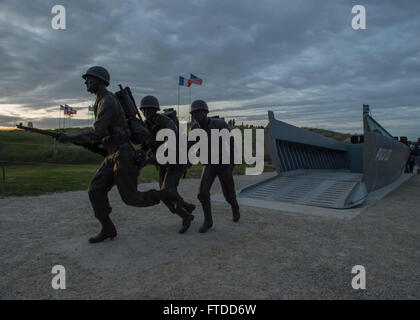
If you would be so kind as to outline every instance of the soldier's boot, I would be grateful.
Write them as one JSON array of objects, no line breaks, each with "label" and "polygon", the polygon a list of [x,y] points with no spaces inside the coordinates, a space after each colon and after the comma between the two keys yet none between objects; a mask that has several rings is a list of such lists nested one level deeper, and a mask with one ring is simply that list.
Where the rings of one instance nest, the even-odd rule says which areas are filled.
[{"label": "soldier's boot", "polygon": [[181,208],[179,208],[176,210],[176,214],[182,218],[182,226],[178,233],[182,234],[185,233],[189,228],[194,218],[195,217],[191,214],[190,214]]},{"label": "soldier's boot", "polygon": [[200,233],[204,233],[208,231],[213,225],[213,223],[211,211],[211,205],[210,201],[202,202],[202,206],[204,214],[204,217],[205,219],[202,226],[200,227],[199,231]]},{"label": "soldier's boot", "polygon": [[196,206],[194,204],[186,202],[187,201],[183,200],[182,206],[187,212],[191,214],[196,208]]},{"label": "soldier's boot", "polygon": [[236,200],[236,198],[232,204],[231,203],[232,211],[232,216],[233,222],[238,222],[240,218],[240,215],[239,206]]},{"label": "soldier's boot", "polygon": [[107,239],[108,237],[110,240],[114,240],[112,239],[117,236],[117,232],[115,226],[112,222],[108,215],[106,217],[99,220],[102,226],[101,232],[94,237],[91,237],[89,240],[90,243],[96,243],[101,242]]},{"label": "soldier's boot", "polygon": [[196,206],[193,204],[186,202],[181,196],[180,198],[179,196],[178,201],[175,202],[174,206],[176,209],[180,208],[186,211],[190,214],[196,209]]}]

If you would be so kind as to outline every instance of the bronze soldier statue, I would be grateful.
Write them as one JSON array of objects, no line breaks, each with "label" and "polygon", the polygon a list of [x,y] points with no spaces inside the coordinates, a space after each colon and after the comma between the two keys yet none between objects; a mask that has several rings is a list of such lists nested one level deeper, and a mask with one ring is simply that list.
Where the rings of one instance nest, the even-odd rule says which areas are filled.
[{"label": "bronze soldier statue", "polygon": [[107,154],[101,166],[96,173],[88,189],[90,201],[96,217],[102,225],[101,232],[88,240],[92,243],[101,242],[108,238],[113,239],[118,234],[115,227],[109,216],[112,210],[107,194],[115,184],[125,204],[134,206],[143,207],[157,205],[162,199],[169,199],[165,192],[154,190],[143,192],[137,191],[137,180],[140,168],[137,163],[135,151],[129,140],[130,132],[124,111],[116,96],[105,88],[109,85],[110,77],[108,72],[104,67],[95,66],[88,69],[83,76],[88,91],[96,96],[94,107],[95,121],[92,129],[72,135],[61,134],[57,139],[61,142],[75,142],[96,144],[100,143],[107,149]]},{"label": "bronze soldier statue", "polygon": [[[222,164],[221,158],[222,152],[219,147],[219,164],[211,164],[211,129],[224,129],[231,130],[227,123],[222,119],[211,118],[207,117],[209,110],[205,101],[201,100],[196,100],[191,105],[190,112],[195,123],[192,125],[191,130],[201,128],[207,132],[209,149],[208,156],[208,164],[203,164],[202,174],[199,189],[198,198],[202,205],[204,213],[204,222],[198,232],[205,233],[212,227],[213,223],[211,211],[210,194],[211,187],[217,175],[221,184],[223,194],[227,202],[231,205],[234,222],[238,222],[240,218],[239,206],[236,197],[234,181],[232,173],[234,165],[234,143],[231,138],[230,145],[230,162],[227,164]],[[212,144],[221,147],[218,142]]]},{"label": "bronze soldier statue", "polygon": [[[141,101],[140,108],[146,119],[145,124],[151,133],[151,137],[142,147],[143,150],[152,154],[151,158],[148,162],[156,165],[159,173],[159,181],[160,189],[167,192],[173,200],[163,200],[164,203],[172,213],[176,214],[182,218],[182,227],[178,233],[184,233],[189,228],[194,216],[191,214],[196,206],[187,202],[179,195],[177,188],[180,180],[187,170],[187,165],[179,164],[177,151],[177,164],[159,164],[156,160],[156,152],[159,147],[165,141],[156,141],[156,136],[159,130],[164,129],[169,129],[173,130],[178,140],[178,128],[175,122],[166,115],[157,113],[160,109],[160,105],[158,99],[153,96],[145,96]],[[173,146],[178,150],[177,146]]]}]

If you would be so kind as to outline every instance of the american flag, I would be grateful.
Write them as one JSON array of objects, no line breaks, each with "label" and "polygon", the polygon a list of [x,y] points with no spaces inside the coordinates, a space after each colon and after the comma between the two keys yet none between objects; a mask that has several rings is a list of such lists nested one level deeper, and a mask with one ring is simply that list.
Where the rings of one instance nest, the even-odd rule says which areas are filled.
[{"label": "american flag", "polygon": [[70,106],[67,105],[67,103],[64,107],[64,113],[68,115],[70,115],[77,114],[77,110],[74,109]]},{"label": "american flag", "polygon": [[202,85],[203,80],[200,78],[199,78],[192,74],[190,74],[190,79],[188,81],[189,86],[193,83],[198,85]]}]

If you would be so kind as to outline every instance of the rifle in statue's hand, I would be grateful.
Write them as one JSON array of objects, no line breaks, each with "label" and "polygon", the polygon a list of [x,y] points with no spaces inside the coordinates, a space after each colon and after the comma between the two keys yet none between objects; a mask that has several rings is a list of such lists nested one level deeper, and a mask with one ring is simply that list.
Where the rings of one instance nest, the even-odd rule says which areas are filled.
[{"label": "rifle in statue's hand", "polygon": [[[29,127],[24,126],[20,123],[20,124],[15,126],[19,129],[21,129],[27,131],[36,133],[49,136],[54,138],[58,141],[64,137],[66,136],[66,134],[61,132],[57,132]],[[99,147],[99,143],[92,144],[88,143],[71,142],[72,144],[83,147],[93,152],[101,155],[105,157],[106,157],[108,153],[106,149]]]}]

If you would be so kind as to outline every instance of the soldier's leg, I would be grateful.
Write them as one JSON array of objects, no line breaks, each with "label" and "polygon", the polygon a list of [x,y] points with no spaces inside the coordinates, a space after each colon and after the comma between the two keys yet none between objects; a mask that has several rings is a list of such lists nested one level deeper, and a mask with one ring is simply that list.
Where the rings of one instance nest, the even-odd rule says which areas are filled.
[{"label": "soldier's leg", "polygon": [[131,152],[131,149],[125,148],[120,150],[114,161],[114,181],[117,186],[122,199],[126,205],[141,207],[146,207],[155,205],[160,202],[162,195],[159,191],[152,189],[145,192],[141,192],[137,190],[138,176],[138,168],[134,159],[134,152]]},{"label": "soldier's leg", "polygon": [[195,217],[183,208],[184,199],[179,195],[177,188],[179,181],[183,174],[178,166],[165,166],[165,174],[163,182],[161,186],[161,190],[164,190],[171,194],[171,195],[178,200],[174,201],[164,201],[164,202],[170,210],[171,212],[175,213],[182,218],[183,223],[179,233],[184,233],[190,226],[191,222]]},{"label": "soldier's leg", "polygon": [[[168,169],[167,166],[160,166],[158,167],[159,175],[159,182],[160,190],[164,190],[168,191],[166,187],[165,186],[165,180],[167,180]],[[162,201],[168,208],[171,212],[175,214],[176,212],[175,207],[175,203],[177,202],[168,200],[164,199],[166,200],[162,200]]]},{"label": "soldier's leg", "polygon": [[234,182],[232,171],[233,168],[229,166],[218,171],[217,174],[221,184],[223,194],[227,202],[231,205],[233,218],[233,222],[238,222],[240,218],[240,214],[239,207],[236,197],[235,187]]},{"label": "soldier's leg", "polygon": [[212,227],[213,223],[211,211],[210,192],[211,187],[214,181],[216,176],[216,172],[214,166],[210,165],[206,165],[208,166],[203,166],[202,174],[199,189],[198,198],[202,206],[204,214],[204,222],[198,232],[204,233]]},{"label": "soldier's leg", "polygon": [[180,207],[191,214],[196,208],[194,204],[189,203],[179,194],[178,189],[179,183],[181,179],[185,173],[185,166],[181,165],[173,165],[166,168],[164,182],[164,189],[161,185],[161,189],[169,190],[177,200],[174,204],[176,208]]},{"label": "soldier's leg", "polygon": [[103,241],[108,238],[113,239],[117,234],[116,229],[109,216],[112,210],[112,209],[109,203],[108,194],[114,183],[113,180],[113,162],[106,158],[105,159],[101,166],[96,173],[89,186],[88,191],[90,201],[94,210],[95,216],[100,222],[102,226],[100,233],[89,239],[89,243],[95,243]]},{"label": "soldier's leg", "polygon": [[[179,184],[180,181],[185,174],[187,169],[187,165],[178,165],[174,166],[171,167],[175,168],[170,170],[172,171],[176,171],[176,173],[174,176],[174,183],[176,188],[178,188]],[[196,208],[197,207],[193,204],[186,201],[185,200],[185,199],[180,196],[180,200],[176,203],[189,213],[191,214]]]}]

